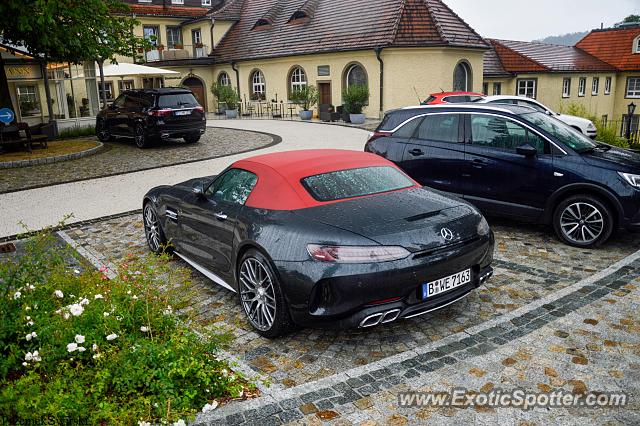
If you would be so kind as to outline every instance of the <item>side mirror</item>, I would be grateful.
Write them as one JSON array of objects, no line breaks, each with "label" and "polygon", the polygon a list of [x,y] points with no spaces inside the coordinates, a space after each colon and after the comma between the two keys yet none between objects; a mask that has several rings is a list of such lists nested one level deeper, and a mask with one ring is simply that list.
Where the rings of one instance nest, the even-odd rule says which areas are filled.
[{"label": "side mirror", "polygon": [[200,183],[196,183],[192,190],[192,191],[198,199],[199,198],[205,198],[204,189],[203,185]]},{"label": "side mirror", "polygon": [[110,103],[109,105],[108,103],[108,109],[111,110],[115,110],[116,108],[116,107],[114,103]]},{"label": "side mirror", "polygon": [[537,155],[537,149],[529,144],[525,144],[516,148],[516,150],[517,154],[522,155],[526,157],[533,157]]}]

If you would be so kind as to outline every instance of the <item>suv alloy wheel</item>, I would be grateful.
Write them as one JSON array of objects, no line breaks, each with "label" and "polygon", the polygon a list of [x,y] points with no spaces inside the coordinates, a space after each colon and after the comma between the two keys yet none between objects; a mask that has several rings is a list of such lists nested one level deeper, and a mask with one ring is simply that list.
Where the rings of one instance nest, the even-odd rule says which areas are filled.
[{"label": "suv alloy wheel", "polygon": [[586,248],[599,246],[607,240],[611,235],[613,231],[614,218],[610,209],[597,198],[589,195],[576,195],[569,198],[559,204],[555,211],[553,219],[553,226],[559,238],[568,244],[573,246]]}]

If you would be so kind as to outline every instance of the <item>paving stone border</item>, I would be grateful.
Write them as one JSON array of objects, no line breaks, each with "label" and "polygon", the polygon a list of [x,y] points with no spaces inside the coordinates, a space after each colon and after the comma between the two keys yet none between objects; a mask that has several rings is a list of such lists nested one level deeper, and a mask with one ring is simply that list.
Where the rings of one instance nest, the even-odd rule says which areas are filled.
[{"label": "paving stone border", "polygon": [[550,295],[509,313],[433,343],[360,367],[316,381],[240,403],[233,403],[213,412],[199,415],[195,421],[196,425],[281,424],[301,419],[315,410],[328,410],[336,406],[346,404],[390,388],[405,381],[436,371],[448,365],[454,365],[463,360],[484,355],[516,339],[526,336],[550,323],[614,292],[627,294],[631,291],[622,287],[640,276],[640,250],[606,269]]},{"label": "paving stone border", "polygon": [[24,167],[32,166],[36,165],[53,163],[77,159],[96,154],[104,149],[104,143],[97,141],[98,145],[90,149],[74,153],[57,156],[15,161],[0,162],[0,169],[4,169]]}]

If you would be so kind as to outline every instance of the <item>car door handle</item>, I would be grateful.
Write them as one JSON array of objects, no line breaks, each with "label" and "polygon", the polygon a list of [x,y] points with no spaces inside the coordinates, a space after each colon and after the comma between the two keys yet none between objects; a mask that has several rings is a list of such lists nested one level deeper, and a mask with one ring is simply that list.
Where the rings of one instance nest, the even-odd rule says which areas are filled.
[{"label": "car door handle", "polygon": [[410,154],[414,156],[419,156],[424,154],[424,152],[422,150],[418,149],[413,149],[409,151],[409,155]]},{"label": "car door handle", "polygon": [[227,220],[228,216],[225,214],[221,212],[213,214],[215,215],[213,216],[220,221],[224,221]]}]

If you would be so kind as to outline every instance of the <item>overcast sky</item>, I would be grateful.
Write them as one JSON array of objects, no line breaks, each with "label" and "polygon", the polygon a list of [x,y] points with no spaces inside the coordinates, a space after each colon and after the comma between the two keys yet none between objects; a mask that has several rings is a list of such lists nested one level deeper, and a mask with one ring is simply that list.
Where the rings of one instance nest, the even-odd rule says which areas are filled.
[{"label": "overcast sky", "polygon": [[443,0],[450,7],[479,33],[485,37],[529,41],[553,35],[557,35],[588,30],[600,27],[601,21],[607,27],[619,22],[625,17],[631,14],[640,14],[640,0],[526,0]]}]

